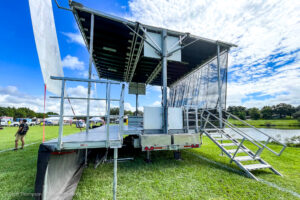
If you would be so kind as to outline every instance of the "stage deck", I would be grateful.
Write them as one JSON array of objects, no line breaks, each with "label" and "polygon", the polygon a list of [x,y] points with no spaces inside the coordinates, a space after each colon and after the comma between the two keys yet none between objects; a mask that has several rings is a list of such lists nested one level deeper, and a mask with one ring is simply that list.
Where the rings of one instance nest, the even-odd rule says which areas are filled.
[{"label": "stage deck", "polygon": [[[89,130],[89,133],[86,133],[85,130],[81,132],[66,136],[62,137],[62,150],[65,149],[74,149],[97,148],[107,148],[105,147],[114,148],[121,148],[122,146],[123,139],[123,135],[119,134],[119,125],[110,125],[109,128],[109,143],[107,147],[107,128],[106,126],[102,126],[98,128],[92,129]],[[142,130],[142,128],[130,127],[124,125],[124,133],[122,133],[126,135],[129,134],[140,134]],[[49,146],[57,146],[58,139],[57,138],[45,142],[44,145]]]}]

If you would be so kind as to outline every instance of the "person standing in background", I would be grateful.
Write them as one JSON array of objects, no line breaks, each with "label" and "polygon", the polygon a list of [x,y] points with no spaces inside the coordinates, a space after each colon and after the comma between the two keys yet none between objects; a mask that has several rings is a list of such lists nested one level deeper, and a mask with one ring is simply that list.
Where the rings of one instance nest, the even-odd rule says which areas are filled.
[{"label": "person standing in background", "polygon": [[22,145],[21,149],[25,149],[24,148],[25,143],[24,138],[29,129],[29,128],[26,122],[28,121],[25,119],[24,119],[21,121],[20,122],[19,128],[16,134],[15,135],[16,139],[15,140],[15,149],[13,150],[18,150],[18,141],[21,140],[22,144]]}]

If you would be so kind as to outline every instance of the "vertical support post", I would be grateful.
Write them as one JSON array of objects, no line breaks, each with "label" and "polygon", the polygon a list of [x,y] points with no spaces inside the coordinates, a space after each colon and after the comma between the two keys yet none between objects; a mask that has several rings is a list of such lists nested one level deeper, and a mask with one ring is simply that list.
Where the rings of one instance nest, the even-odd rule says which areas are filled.
[{"label": "vertical support post", "polygon": [[58,146],[58,150],[60,150],[62,146],[62,142],[63,128],[63,123],[64,107],[64,100],[65,84],[65,80],[62,80],[61,96],[60,109],[60,114],[59,125],[59,129]]},{"label": "vertical support post", "polygon": [[219,115],[219,124],[221,130],[223,128],[222,119],[222,98],[221,93],[222,95],[221,88],[221,77],[220,60],[220,47],[218,42],[217,44],[217,62],[218,78],[218,91],[219,99],[218,103],[219,103],[218,109]]},{"label": "vertical support post", "polygon": [[[93,52],[93,48],[94,30],[94,14],[91,14],[91,18],[90,39],[89,48],[90,46],[89,53],[89,79],[91,79],[92,71],[92,66],[93,56],[92,58]],[[90,111],[90,100],[91,86],[91,82],[88,82],[88,91],[87,108],[86,126],[86,133],[90,132],[89,131],[90,123],[89,119]]]},{"label": "vertical support post", "polygon": [[138,116],[138,94],[136,94],[136,116]]},{"label": "vertical support post", "polygon": [[107,116],[106,129],[106,135],[107,133],[106,137],[107,135],[106,146],[108,149],[109,145],[109,132],[110,116],[110,96],[111,84],[112,83],[108,82],[107,87],[107,92],[106,90],[107,98],[107,114],[106,118]]},{"label": "vertical support post", "polygon": [[113,200],[116,200],[117,198],[117,166],[118,152],[118,148],[114,148],[114,172],[113,187]]},{"label": "vertical support post", "polygon": [[121,94],[120,98],[119,107],[120,107],[119,110],[119,130],[121,137],[122,138],[123,138],[123,134],[124,118],[124,94],[125,84],[122,84]]},{"label": "vertical support post", "polygon": [[88,149],[86,147],[85,152],[85,162],[84,166],[87,167],[87,161],[88,153]]},{"label": "vertical support post", "polygon": [[198,107],[195,107],[195,121],[196,129],[196,133],[200,132],[199,131],[199,126],[198,122],[199,124],[198,115]]},{"label": "vertical support post", "polygon": [[189,131],[189,108],[190,107],[186,106],[186,122],[187,134]]},{"label": "vertical support post", "polygon": [[163,102],[162,108],[163,106],[163,125],[164,133],[168,134],[168,117],[167,98],[167,40],[166,42],[167,37],[167,33],[166,29],[163,29],[161,34],[162,44],[162,69],[163,87],[163,92],[162,96]]}]

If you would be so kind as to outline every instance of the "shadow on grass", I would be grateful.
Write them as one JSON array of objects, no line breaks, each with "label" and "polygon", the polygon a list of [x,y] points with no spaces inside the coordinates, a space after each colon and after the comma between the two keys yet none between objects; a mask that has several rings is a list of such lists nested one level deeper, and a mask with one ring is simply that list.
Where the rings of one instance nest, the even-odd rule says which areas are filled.
[{"label": "shadow on grass", "polygon": [[[126,158],[133,157],[134,159],[133,161],[119,162],[118,165],[119,169],[127,172],[132,173],[136,172],[137,170],[145,172],[145,173],[154,171],[155,170],[168,169],[184,167],[195,168],[209,168],[236,174],[240,176],[241,175],[248,178],[245,172],[243,171],[234,164],[229,164],[229,158],[225,156],[221,157],[221,159],[217,159],[213,155],[198,151],[201,149],[193,150],[186,150],[182,151],[182,160],[175,160],[173,156],[173,151],[155,151],[151,152],[151,163],[146,163],[145,160],[146,156],[146,152],[143,152],[138,149],[119,149],[119,158]],[[253,173],[254,175],[267,174],[272,174],[271,171],[262,170],[258,170]],[[108,159],[112,159],[112,150],[108,155]],[[200,158],[192,154],[196,154],[207,159]],[[104,165],[108,164],[112,165],[112,163],[107,163]]]}]

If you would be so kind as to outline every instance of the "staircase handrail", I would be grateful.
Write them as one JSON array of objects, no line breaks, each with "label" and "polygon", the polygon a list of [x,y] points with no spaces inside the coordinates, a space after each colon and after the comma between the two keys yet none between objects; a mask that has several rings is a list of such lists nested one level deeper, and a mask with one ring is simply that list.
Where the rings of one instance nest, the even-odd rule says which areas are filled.
[{"label": "staircase handrail", "polygon": [[[221,134],[228,138],[229,138],[227,135],[223,134],[224,133],[222,129],[221,131],[221,129],[217,127],[212,123],[208,120],[206,119],[202,116],[200,117],[206,120],[205,124],[206,123],[207,123],[211,124],[217,131],[218,129],[218,132],[221,132]],[[242,147],[242,151],[245,151],[243,152],[247,154],[252,157],[254,156],[252,155],[250,155],[249,152],[248,152],[243,148]],[[236,152],[238,151],[241,146],[241,142],[240,144]],[[243,135],[243,140],[244,142],[245,138]],[[261,149],[260,147],[258,151]],[[209,113],[208,116],[210,115]],[[206,133],[205,129],[204,130]]]},{"label": "staircase handrail", "polygon": [[285,149],[286,147],[286,145],[281,142],[273,137],[263,132],[257,128],[243,120],[232,114],[224,110],[222,111],[234,118],[238,120],[244,124],[250,127],[264,135],[268,137],[268,142],[271,139],[276,142],[283,146],[284,147],[280,150],[279,154],[265,145],[269,143],[267,143],[263,145],[263,146],[273,153],[278,156],[280,156]]},{"label": "staircase handrail", "polygon": [[[241,130],[236,127],[233,127],[233,125],[231,124],[229,124],[229,122],[223,119],[222,118],[222,122],[229,126],[230,126],[230,128],[244,138],[245,138],[250,142],[259,148],[263,148],[261,147],[264,146],[263,144],[258,141],[257,141],[253,138]],[[214,118],[219,119],[217,116],[210,112],[211,111],[206,110],[206,112],[213,116]],[[238,130],[234,130],[234,128],[235,128]],[[238,132],[239,131],[241,132]],[[257,144],[258,143],[260,144]]]}]

